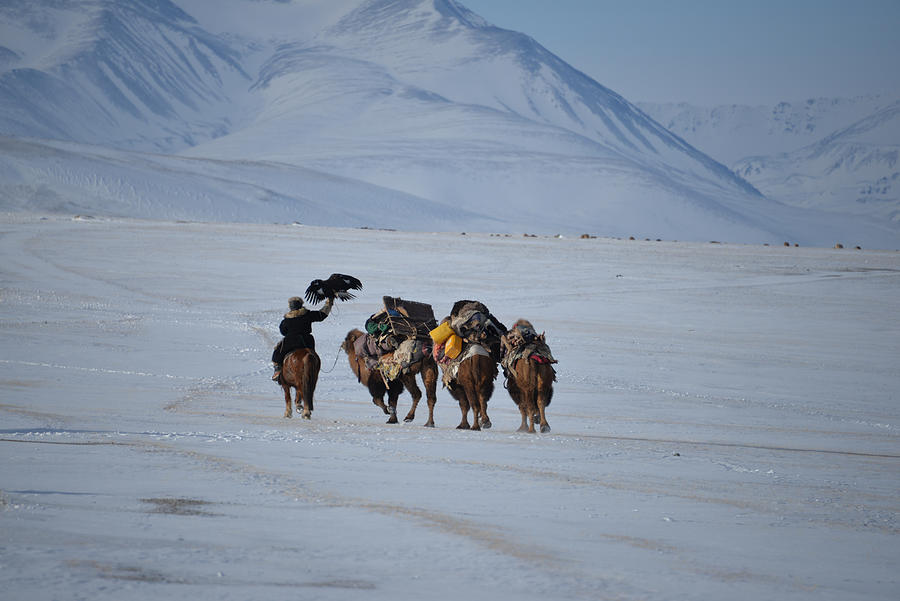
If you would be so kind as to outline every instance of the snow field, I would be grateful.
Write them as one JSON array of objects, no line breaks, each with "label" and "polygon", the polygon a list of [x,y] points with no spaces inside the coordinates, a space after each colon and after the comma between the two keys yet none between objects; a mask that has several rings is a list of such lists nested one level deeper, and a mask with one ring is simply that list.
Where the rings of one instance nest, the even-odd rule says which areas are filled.
[{"label": "snow field", "polygon": [[[5,215],[1,224],[0,531],[0,585],[13,599],[112,598],[271,599],[521,598],[596,599],[891,599],[898,589],[898,389],[900,255],[886,252],[593,239],[502,237],[265,225],[156,222]],[[414,423],[388,426],[337,350],[343,335],[377,309],[386,294],[431,303],[440,316],[459,298],[481,299],[507,325],[524,316],[545,332],[559,364],[548,435],[518,434],[519,414],[498,378],[489,410],[495,428],[481,432],[457,431],[459,407],[439,388],[435,429],[424,429],[424,400]],[[271,381],[268,360],[287,298],[335,270],[360,277],[365,286],[357,300],[341,304],[314,330],[323,364],[312,421],[282,419],[282,393]],[[404,393],[397,409],[405,415],[410,398]]]}]

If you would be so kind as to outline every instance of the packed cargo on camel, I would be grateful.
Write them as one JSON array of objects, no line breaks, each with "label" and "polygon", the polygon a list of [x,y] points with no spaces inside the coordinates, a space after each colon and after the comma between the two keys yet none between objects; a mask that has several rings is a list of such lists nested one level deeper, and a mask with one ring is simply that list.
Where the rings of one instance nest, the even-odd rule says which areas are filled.
[{"label": "packed cargo on camel", "polygon": [[[433,356],[443,371],[443,384],[459,403],[462,416],[458,429],[489,429],[492,425],[486,409],[494,388],[494,380],[498,374],[497,365],[501,357],[501,338],[507,329],[489,310],[482,302],[461,299],[454,304],[449,316],[445,317],[439,326],[430,333],[434,343]],[[471,425],[467,417],[470,408],[473,414]]]},{"label": "packed cargo on camel", "polygon": [[[414,420],[417,406],[422,394],[416,382],[416,375],[420,376],[425,387],[429,413],[425,426],[434,427],[434,407],[436,400],[437,367],[431,354],[431,339],[428,333],[436,324],[432,308],[428,304],[385,296],[383,309],[368,318],[365,325],[365,333],[355,328],[347,334],[341,348],[347,353],[350,366],[357,378],[369,391],[375,404],[390,416],[387,423],[398,423],[396,411],[399,396],[404,388],[410,392],[413,400],[412,406],[404,421],[409,422]],[[383,401],[386,393],[388,397],[387,404]]]}]

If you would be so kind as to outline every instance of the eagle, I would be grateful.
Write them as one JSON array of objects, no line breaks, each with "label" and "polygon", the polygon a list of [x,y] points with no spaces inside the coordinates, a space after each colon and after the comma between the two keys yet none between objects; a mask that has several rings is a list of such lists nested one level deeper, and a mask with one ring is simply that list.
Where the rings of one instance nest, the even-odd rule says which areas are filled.
[{"label": "eagle", "polygon": [[348,291],[362,289],[362,284],[359,279],[345,274],[333,273],[326,280],[316,279],[311,282],[305,292],[305,297],[307,301],[317,303],[329,298],[337,298],[344,301],[355,298],[355,295]]}]

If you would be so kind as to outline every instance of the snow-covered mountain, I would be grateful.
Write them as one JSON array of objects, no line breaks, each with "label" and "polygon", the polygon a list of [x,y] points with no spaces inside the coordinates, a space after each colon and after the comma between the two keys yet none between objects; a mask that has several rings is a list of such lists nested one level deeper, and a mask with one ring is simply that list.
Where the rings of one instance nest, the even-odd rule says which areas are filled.
[{"label": "snow-covered mountain", "polygon": [[772,105],[725,105],[706,107],[683,103],[664,103],[636,102],[637,106],[668,129],[699,149],[727,165],[732,166],[740,160],[753,156],[766,156],[790,152],[811,144],[866,117],[891,104],[895,99],[879,96],[861,96],[852,98],[812,98],[801,101],[785,101]]},{"label": "snow-covered mountain", "polygon": [[[0,156],[0,168],[12,175],[0,183],[4,206],[26,207],[23,198],[76,198],[86,212],[140,205],[142,216],[253,220],[266,221],[292,213],[298,221],[333,225],[341,214],[347,226],[389,221],[402,228],[446,228],[448,207],[459,229],[531,230],[688,239],[829,243],[840,229],[866,245],[897,246],[898,232],[875,224],[839,222],[827,214],[796,210],[762,196],[751,184],[665,128],[622,97],[566,64],[526,35],[492,26],[454,0],[340,0],[330,1],[224,0],[214,3],[197,0],[42,0],[0,6],[0,132],[9,136],[61,140],[91,147],[66,146],[67,156],[89,153],[92,160],[50,165],[38,147],[59,158],[59,144],[37,140],[28,148],[9,139],[4,147],[25,153]],[[174,182],[186,168],[191,189],[207,174],[200,205],[175,211],[173,198],[154,195],[152,181]],[[94,190],[117,190],[119,181],[135,195],[126,203],[98,199],[89,207]],[[333,190],[366,189],[378,190],[375,207],[351,202]],[[219,202],[207,193],[222,189],[268,191],[249,195],[241,209],[241,194],[229,193]],[[191,159],[144,157],[134,151],[176,153]],[[350,184],[330,187],[317,185],[331,177]],[[176,194],[183,206],[193,196]],[[259,205],[259,197],[280,199]],[[267,185],[277,170],[277,185]]]},{"label": "snow-covered mountain", "polygon": [[900,100],[855,123],[812,144],[791,152],[765,157],[752,157],[736,163],[736,171],[772,196],[798,206],[870,215],[895,224],[900,224]]},{"label": "snow-covered mountain", "polygon": [[900,120],[897,116],[898,101],[879,96],[865,96],[849,99],[813,99],[796,103],[783,102],[773,107],[729,106],[706,108],[682,104],[662,104],[640,103],[642,109],[692,144],[729,164],[740,175],[769,197],[794,206],[838,213],[861,215],[891,223],[900,223],[900,166],[897,159],[900,146]]},{"label": "snow-covered mountain", "polygon": [[440,231],[452,231],[461,220],[479,231],[492,230],[510,224],[474,213],[352,179],[335,176],[296,166],[266,162],[222,161],[126,151],[68,142],[0,137],[0,205],[9,210],[174,220],[246,222],[295,222],[324,226],[346,226],[414,230],[427,222]]},{"label": "snow-covered mountain", "polygon": [[305,165],[473,210],[524,215],[527,220],[556,229],[570,229],[573,223],[611,233],[677,236],[712,219],[731,231],[745,227],[736,211],[741,204],[767,203],[749,185],[651,120],[624,99],[563,63],[527,36],[488,25],[456,3],[440,1],[365,2],[308,41],[280,45],[261,69],[255,88],[265,98],[263,110],[249,127],[185,151],[189,155],[237,159],[260,138],[270,141],[257,155],[268,160]]},{"label": "snow-covered mountain", "polygon": [[0,76],[0,129],[2,133],[108,145],[123,148],[167,151],[190,146],[204,139],[223,134],[239,124],[232,121],[245,97],[238,92],[252,84],[252,78],[243,68],[239,51],[202,29],[191,16],[167,0],[154,1],[116,0],[43,0],[36,2],[11,2],[0,4],[0,52],[5,58]]}]

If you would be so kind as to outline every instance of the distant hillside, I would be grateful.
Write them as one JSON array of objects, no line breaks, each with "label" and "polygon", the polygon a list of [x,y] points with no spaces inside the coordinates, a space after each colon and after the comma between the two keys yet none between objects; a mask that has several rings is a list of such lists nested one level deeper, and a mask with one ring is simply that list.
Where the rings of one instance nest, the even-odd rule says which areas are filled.
[{"label": "distant hillside", "polygon": [[738,174],[753,182],[768,194],[796,206],[875,216],[880,220],[900,225],[900,100],[857,122],[814,143],[792,152],[766,157],[752,157],[738,162],[735,168]]},{"label": "distant hillside", "polygon": [[134,152],[67,142],[25,140],[0,136],[0,206],[3,210],[173,220],[264,223],[271,222],[327,226],[388,229],[453,231],[461,223],[484,232],[511,226],[522,228],[524,224],[497,219],[348,178],[343,178],[292,165],[246,161],[226,161]]},{"label": "distant hillside", "polygon": [[672,132],[680,136],[699,149],[727,165],[733,166],[737,161],[752,156],[764,156],[790,152],[817,141],[870,115],[892,103],[895,99],[877,96],[862,96],[853,98],[815,98],[794,102],[781,102],[773,106],[729,105],[705,107],[681,103],[657,103],[637,102],[637,106]]}]

